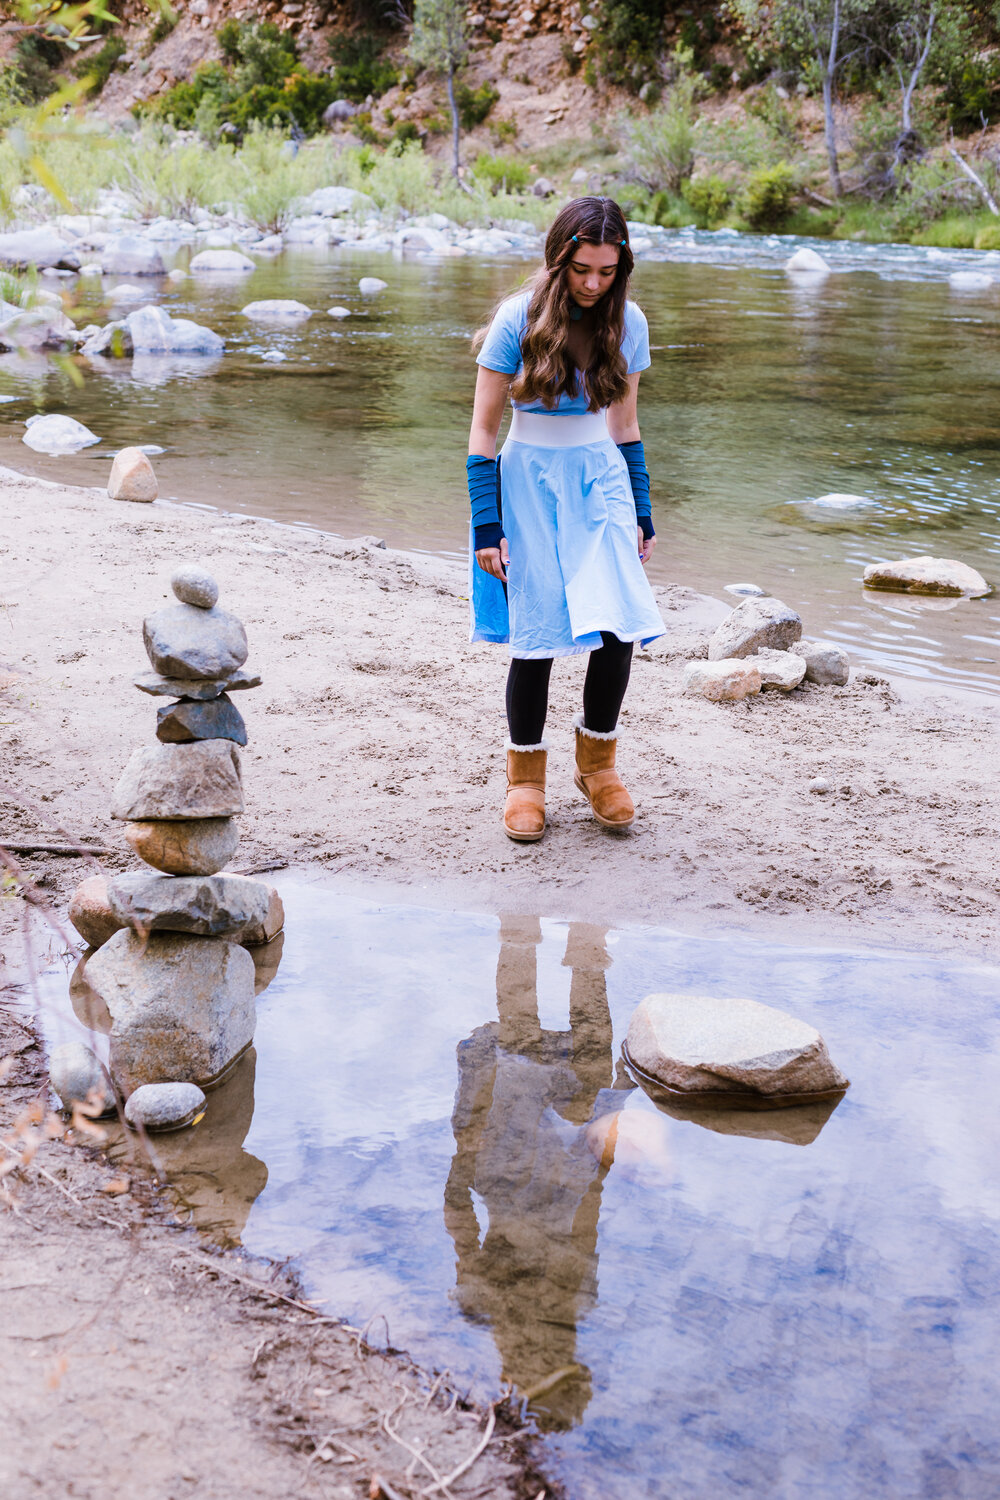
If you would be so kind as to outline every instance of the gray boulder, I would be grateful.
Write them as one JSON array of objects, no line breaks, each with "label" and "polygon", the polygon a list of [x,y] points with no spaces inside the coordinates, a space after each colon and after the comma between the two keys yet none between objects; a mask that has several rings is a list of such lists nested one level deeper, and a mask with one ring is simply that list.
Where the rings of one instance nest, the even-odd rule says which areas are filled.
[{"label": "gray boulder", "polygon": [[204,249],[191,259],[189,269],[192,274],[247,273],[256,270],[256,263],[241,252],[231,248]]},{"label": "gray boulder", "polygon": [[304,304],[294,299],[265,299],[248,304],[242,308],[242,315],[250,320],[269,321],[302,321],[312,316],[312,310]]},{"label": "gray boulder", "polygon": [[717,628],[710,639],[708,655],[710,661],[751,656],[763,648],[786,650],[801,638],[802,622],[800,616],[780,600],[771,597],[759,598],[753,597],[743,600]]},{"label": "gray boulder", "polygon": [[171,318],[160,306],[148,305],[129,314],[126,321],[136,354],[169,354],[218,356],[224,352],[225,344],[223,339],[212,331],[187,319]]},{"label": "gray boulder", "polygon": [[162,706],[157,712],[157,739],[165,743],[185,743],[204,740],[225,739],[245,747],[248,738],[245,723],[239,711],[228,696],[224,694],[207,701],[183,701]]},{"label": "gray boulder", "polygon": [[75,325],[62,312],[51,307],[39,307],[15,312],[0,322],[0,351],[13,351],[38,352],[48,350],[64,350],[76,345],[78,337]]},{"label": "gray boulder", "polygon": [[222,870],[235,854],[240,839],[235,817],[161,821],[129,821],[124,828],[125,838],[134,851],[146,864],[171,875],[210,875]]},{"label": "gray boulder", "polygon": [[157,932],[145,939],[130,931],[120,931],[92,957],[87,966],[88,982],[107,1005],[111,1018],[111,1076],[127,1096],[143,1084],[175,1080],[208,1085],[226,1070],[252,1041],[255,1020],[253,959],[244,948],[221,939]]},{"label": "gray boulder", "polygon": [[114,1094],[109,1085],[102,1066],[92,1049],[80,1041],[73,1041],[56,1047],[51,1054],[49,1072],[51,1086],[59,1098],[64,1110],[71,1111],[75,1105],[84,1105],[92,1118],[113,1113],[116,1107]]},{"label": "gray boulder", "polygon": [[374,277],[363,277],[358,281],[359,289],[363,295],[374,295],[386,289],[388,284],[380,278]]},{"label": "gray boulder", "polygon": [[[367,195],[353,188],[340,186],[333,186],[314,190],[303,202],[302,208],[305,213],[327,217],[336,217],[360,209],[374,208],[374,201]],[[329,108],[333,108],[346,101],[335,101]]]},{"label": "gray boulder", "polygon": [[134,354],[134,346],[131,332],[126,321],[112,321],[85,339],[80,351],[85,357],[102,356],[112,358],[128,358]]},{"label": "gray boulder", "polygon": [[215,607],[209,609],[180,602],[162,608],[146,618],[143,624],[143,640],[153,669],[163,676],[184,679],[216,679],[226,677],[242,666],[249,654],[245,629],[237,617]]},{"label": "gray boulder", "polygon": [[71,899],[68,912],[69,920],[88,945],[95,948],[102,946],[109,938],[125,924],[114,914],[109,902],[107,876],[95,875],[87,878],[77,887]]},{"label": "gray boulder", "polygon": [[238,751],[229,740],[211,740],[187,744],[162,744],[137,749],[131,757],[115,789],[111,812],[112,818],[128,821],[166,820],[195,820],[225,818],[241,813],[244,809]]},{"label": "gray boulder", "polygon": [[139,235],[124,234],[116,236],[107,242],[101,256],[101,272],[106,275],[120,275],[161,276],[165,274],[165,265],[155,245]]},{"label": "gray boulder", "polygon": [[626,1043],[627,1059],[645,1074],[668,1089],[697,1094],[749,1093],[774,1099],[844,1090],[849,1082],[833,1064],[820,1033],[804,1021],[756,1001],[666,993],[650,995],[641,1002],[630,1022]]},{"label": "gray boulder", "polygon": [[760,673],[762,691],[774,690],[789,693],[797,688],[805,678],[807,666],[805,659],[798,654],[788,651],[772,650],[764,648],[751,657],[744,660],[757,666]]},{"label": "gray boulder", "polygon": [[982,575],[968,565],[958,560],[921,556],[900,561],[868,565],[864,572],[864,586],[871,589],[954,597],[963,596],[980,597],[990,593],[990,587]]},{"label": "gray boulder", "polygon": [[77,420],[62,414],[50,413],[28,419],[22,441],[35,451],[51,455],[74,453],[85,447],[98,443],[101,439]]},{"label": "gray boulder", "polygon": [[58,268],[78,272],[81,264],[79,257],[67,242],[47,228],[0,234],[0,265],[15,268]]},{"label": "gray boulder", "polygon": [[210,937],[225,937],[234,942],[258,942],[269,941],[283,926],[283,912],[275,891],[264,882],[234,874],[214,874],[210,876],[177,876],[141,871],[117,876],[108,883],[108,900],[121,925],[148,931],[171,931]]},{"label": "gray boulder", "polygon": [[150,1133],[177,1130],[192,1124],[204,1108],[206,1102],[205,1093],[193,1083],[177,1082],[142,1084],[132,1093],[125,1106],[124,1113],[127,1123],[134,1128],[140,1126]]},{"label": "gray boulder", "polygon": [[795,652],[806,660],[805,680],[820,685],[844,685],[849,681],[850,666],[848,653],[841,648],[827,643],[799,641]]},{"label": "gray boulder", "polygon": [[[322,117],[323,123],[328,127],[338,123],[343,123],[353,118],[358,111],[358,106],[345,99],[338,99],[331,102],[324,111]],[[350,192],[350,189],[328,189],[316,191],[321,192]],[[314,213],[322,210],[313,209]],[[316,194],[311,195],[315,198]]]},{"label": "gray boulder", "polygon": [[175,596],[180,602],[208,610],[214,607],[218,600],[219,590],[217,582],[206,570],[195,565],[188,565],[175,570],[171,577],[171,587]]},{"label": "gray boulder", "polygon": [[132,680],[139,690],[153,696],[183,697],[200,701],[215,698],[226,692],[253,688],[261,685],[262,677],[258,674],[242,668],[226,676],[213,679],[194,679],[163,676],[158,673],[139,674]]}]

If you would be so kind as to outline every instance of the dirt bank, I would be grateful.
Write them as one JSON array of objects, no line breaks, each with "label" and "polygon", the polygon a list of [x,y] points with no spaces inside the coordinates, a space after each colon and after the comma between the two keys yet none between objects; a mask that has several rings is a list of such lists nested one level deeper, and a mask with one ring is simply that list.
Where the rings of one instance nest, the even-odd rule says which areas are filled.
[{"label": "dirt bank", "polygon": [[[770,936],[830,943],[903,943],[996,958],[997,707],[988,701],[906,689],[863,672],[849,685],[716,706],[680,695],[681,670],[722,610],[679,588],[660,591],[670,633],[636,660],[620,759],[641,811],[632,834],[614,837],[596,827],[572,786],[570,722],[579,700],[583,661],[559,662],[553,678],[550,831],[541,846],[514,846],[502,835],[504,652],[466,643],[466,580],[459,565],[254,519],[179,506],[114,504],[97,492],[53,486],[2,472],[0,549],[0,844],[29,846],[83,839],[109,848],[108,869],[133,863],[108,812],[112,788],[132,747],[152,740],[156,704],[129,684],[145,665],[140,620],[167,597],[169,572],[181,561],[204,560],[220,580],[223,604],[244,617],[264,686],[241,699],[252,737],[243,768],[249,806],[235,867],[247,871],[293,862],[394,887],[433,889],[435,902],[599,920],[750,927]],[[15,1183],[17,1212],[0,1212],[0,1290],[10,1311],[0,1335],[0,1397],[9,1427],[0,1468],[3,1495],[93,1494],[124,1486],[136,1497],[366,1495],[380,1473],[385,1494],[413,1495],[433,1480],[381,1424],[399,1402],[403,1435],[445,1473],[476,1448],[485,1418],[435,1397],[424,1412],[427,1383],[400,1363],[359,1354],[354,1340],[295,1304],[296,1288],[282,1276],[260,1291],[261,1269],[229,1257],[216,1263],[176,1228],[140,1169],[120,1197],[103,1191],[116,1175],[97,1148],[52,1142]],[[453,1494],[537,1496],[541,1485],[511,1437],[498,1436]],[[13,1051],[4,1124],[44,1087],[44,1064],[29,1032],[6,1020],[0,1055]],[[86,862],[41,852],[19,856],[40,897],[59,912]],[[10,986],[25,978],[17,931],[23,900],[11,892],[0,905]],[[818,797],[806,785],[821,773],[836,790]]]}]

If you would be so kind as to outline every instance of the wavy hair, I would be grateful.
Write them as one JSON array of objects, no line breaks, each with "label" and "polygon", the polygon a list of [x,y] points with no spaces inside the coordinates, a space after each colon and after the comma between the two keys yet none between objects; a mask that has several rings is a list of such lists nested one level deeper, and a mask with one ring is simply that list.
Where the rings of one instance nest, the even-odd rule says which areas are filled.
[{"label": "wavy hair", "polygon": [[555,407],[561,394],[577,395],[577,369],[568,348],[571,301],[566,272],[580,244],[613,245],[620,251],[614,283],[597,304],[601,314],[594,322],[591,358],[583,375],[589,410],[595,411],[621,400],[628,391],[626,364],[621,351],[628,287],[634,263],[624,214],[617,203],[605,197],[584,197],[572,201],[559,212],[545,239],[545,262],[532,281],[524,336],[521,344],[523,368],[510,387],[513,399],[522,404],[538,401],[548,407]]}]

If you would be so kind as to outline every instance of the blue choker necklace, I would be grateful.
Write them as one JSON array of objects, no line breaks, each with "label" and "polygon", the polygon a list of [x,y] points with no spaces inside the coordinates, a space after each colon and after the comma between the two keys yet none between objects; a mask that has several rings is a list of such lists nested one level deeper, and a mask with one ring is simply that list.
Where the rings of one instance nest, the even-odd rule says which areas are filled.
[{"label": "blue choker necklace", "polygon": [[579,321],[583,315],[583,309],[574,303],[570,309],[569,316],[572,321]]}]

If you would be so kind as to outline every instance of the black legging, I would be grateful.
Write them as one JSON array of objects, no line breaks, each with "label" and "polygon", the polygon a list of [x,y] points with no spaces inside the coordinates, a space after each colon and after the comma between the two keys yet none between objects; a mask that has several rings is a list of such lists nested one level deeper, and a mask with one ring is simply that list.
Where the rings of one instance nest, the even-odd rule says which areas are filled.
[{"label": "black legging", "polygon": [[[602,647],[591,652],[583,689],[583,714],[586,727],[598,733],[611,733],[615,728],[630,676],[632,642],[623,642],[610,632],[602,632]],[[511,659],[506,689],[506,707],[511,744],[521,746],[537,744],[542,740],[547,712],[548,691],[552,662],[551,658],[533,660]]]}]

